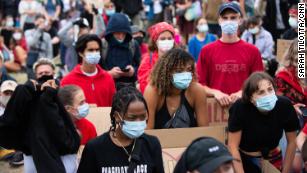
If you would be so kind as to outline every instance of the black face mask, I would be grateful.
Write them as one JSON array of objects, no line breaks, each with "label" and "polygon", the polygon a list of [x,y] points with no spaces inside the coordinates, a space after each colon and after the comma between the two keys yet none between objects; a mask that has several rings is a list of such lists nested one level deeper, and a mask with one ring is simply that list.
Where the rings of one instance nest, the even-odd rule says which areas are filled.
[{"label": "black face mask", "polygon": [[143,42],[143,37],[138,36],[138,37],[133,38],[139,43],[137,44],[141,45]]},{"label": "black face mask", "polygon": [[41,76],[41,77],[37,79],[38,84],[42,84],[49,80],[50,80],[54,79],[53,75],[45,75]]}]

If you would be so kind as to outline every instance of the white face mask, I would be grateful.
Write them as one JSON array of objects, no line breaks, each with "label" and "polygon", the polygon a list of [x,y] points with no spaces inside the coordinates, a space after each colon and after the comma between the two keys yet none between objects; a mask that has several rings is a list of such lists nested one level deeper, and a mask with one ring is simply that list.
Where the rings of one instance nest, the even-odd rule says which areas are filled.
[{"label": "white face mask", "polygon": [[166,52],[174,47],[174,40],[172,39],[170,40],[158,40],[157,43],[158,49],[163,52]]},{"label": "white face mask", "polygon": [[297,29],[298,27],[298,22],[296,18],[290,17],[288,23],[289,21],[289,25],[294,29]]},{"label": "white face mask", "polygon": [[21,40],[22,36],[23,35],[19,32],[17,32],[13,34],[13,38],[18,41],[19,40]]},{"label": "white face mask", "polygon": [[202,33],[208,32],[209,29],[207,24],[200,24],[202,25],[198,25],[197,28],[199,32],[204,32]]}]

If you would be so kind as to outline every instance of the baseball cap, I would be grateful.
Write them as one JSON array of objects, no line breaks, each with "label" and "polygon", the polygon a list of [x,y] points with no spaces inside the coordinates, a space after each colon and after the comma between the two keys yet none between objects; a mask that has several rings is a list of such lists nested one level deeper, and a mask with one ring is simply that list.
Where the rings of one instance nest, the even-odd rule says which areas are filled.
[{"label": "baseball cap", "polygon": [[223,3],[221,6],[220,4],[219,11],[218,10],[220,16],[222,12],[227,9],[230,9],[236,12],[236,13],[240,13],[242,15],[240,8],[240,6],[235,2],[226,2],[228,3]]},{"label": "baseball cap", "polygon": [[191,145],[188,148],[186,152],[186,160],[187,168],[190,172],[191,171],[197,170],[202,173],[211,173],[216,170],[219,166],[226,162],[232,161],[233,159],[232,155],[230,153],[224,144],[211,137],[202,137],[193,141]]},{"label": "baseball cap", "polygon": [[12,80],[8,80],[4,81],[1,85],[0,90],[1,92],[10,91],[14,91],[18,84],[14,81]]}]

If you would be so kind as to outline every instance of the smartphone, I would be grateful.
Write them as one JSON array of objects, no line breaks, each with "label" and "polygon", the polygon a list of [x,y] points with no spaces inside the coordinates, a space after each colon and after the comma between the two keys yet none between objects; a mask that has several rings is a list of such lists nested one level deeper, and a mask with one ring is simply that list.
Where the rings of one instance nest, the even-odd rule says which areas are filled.
[{"label": "smartphone", "polygon": [[121,71],[124,72],[129,72],[130,70],[130,68],[121,68]]},{"label": "smartphone", "polygon": [[302,115],[305,116],[307,116],[307,108],[305,107],[300,107],[301,112],[302,110]]}]

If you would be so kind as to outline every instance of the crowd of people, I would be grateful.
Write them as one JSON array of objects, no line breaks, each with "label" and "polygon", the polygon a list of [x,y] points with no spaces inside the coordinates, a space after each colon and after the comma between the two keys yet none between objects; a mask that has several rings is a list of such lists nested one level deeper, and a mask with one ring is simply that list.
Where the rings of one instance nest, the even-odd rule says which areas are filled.
[{"label": "crowd of people", "polygon": [[[306,50],[298,50],[298,4],[306,0],[133,0],[0,0],[0,160],[6,160],[13,166],[24,165],[24,173],[42,173],[129,172],[164,172],[161,145],[157,137],[145,134],[146,129],[192,128],[209,126],[210,119],[207,113],[207,98],[212,97],[224,108],[229,109],[228,128],[228,139],[226,145],[210,137],[203,137],[196,139],[188,146],[175,167],[174,172],[227,173],[262,173],[262,160],[266,160],[283,173],[307,173],[307,80],[298,78],[298,53],[307,54]],[[110,118],[112,124],[109,131],[97,136],[96,128],[86,117],[90,111],[90,105],[101,107],[111,107]],[[277,39],[289,40],[290,45],[283,57],[277,57]],[[81,145],[85,146],[80,161],[76,156]]]}]

